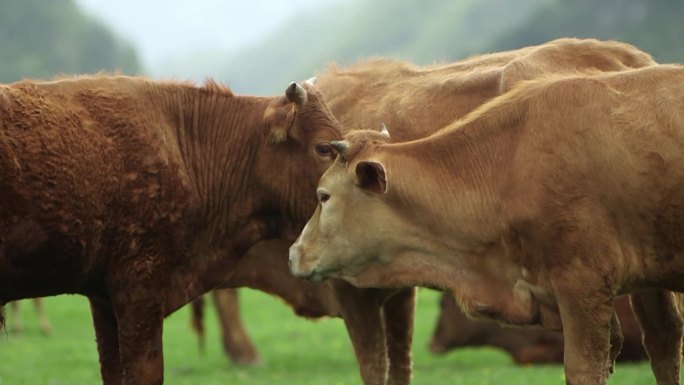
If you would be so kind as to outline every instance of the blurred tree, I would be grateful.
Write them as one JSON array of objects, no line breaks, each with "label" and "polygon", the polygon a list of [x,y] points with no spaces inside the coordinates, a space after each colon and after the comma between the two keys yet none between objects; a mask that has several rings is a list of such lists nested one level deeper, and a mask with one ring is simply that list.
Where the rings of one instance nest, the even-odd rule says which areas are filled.
[{"label": "blurred tree", "polygon": [[132,74],[138,73],[140,68],[137,56],[132,46],[116,38],[106,27],[82,13],[72,0],[0,0],[0,82],[9,82],[25,78],[50,78],[56,74],[79,73],[90,73],[102,70],[117,71]]}]

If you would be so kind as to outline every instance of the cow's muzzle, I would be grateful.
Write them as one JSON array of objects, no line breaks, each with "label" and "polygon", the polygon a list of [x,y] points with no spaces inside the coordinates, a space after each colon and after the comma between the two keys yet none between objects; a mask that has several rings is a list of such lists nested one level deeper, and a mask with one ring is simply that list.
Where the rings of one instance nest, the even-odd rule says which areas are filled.
[{"label": "cow's muzzle", "polygon": [[320,282],[325,280],[326,276],[318,272],[309,258],[307,258],[305,252],[299,243],[296,243],[289,248],[289,267],[292,274],[298,278],[305,279],[312,282]]}]

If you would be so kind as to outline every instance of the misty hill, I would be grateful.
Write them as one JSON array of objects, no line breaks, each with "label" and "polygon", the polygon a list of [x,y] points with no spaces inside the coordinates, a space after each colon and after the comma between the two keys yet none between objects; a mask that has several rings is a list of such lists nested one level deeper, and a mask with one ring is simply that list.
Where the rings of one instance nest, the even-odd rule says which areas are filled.
[{"label": "misty hill", "polygon": [[475,54],[516,48],[536,44],[564,36],[622,40],[653,54],[657,61],[684,61],[684,25],[681,21],[684,5],[681,0],[465,0],[452,1],[432,0],[351,0],[345,3],[315,9],[297,16],[266,40],[236,52],[220,54],[209,52],[169,63],[169,67],[183,68],[181,72],[195,74],[194,78],[214,77],[228,84],[237,92],[264,94],[280,93],[289,81],[307,79],[332,61],[344,64],[369,56],[390,56],[422,64],[456,60]]},{"label": "misty hill", "polygon": [[536,44],[559,37],[569,36],[619,40],[630,43],[653,55],[658,62],[684,62],[684,2],[679,0],[560,0],[541,7],[529,20],[529,22],[512,29],[488,47],[494,50],[503,50],[530,44]]},{"label": "misty hill", "polygon": [[167,68],[161,68],[155,75],[174,73],[173,68],[183,68],[176,72],[193,74],[196,79],[212,76],[228,84],[234,91],[262,94],[280,93],[289,81],[306,79],[332,61],[348,63],[367,56],[393,56],[420,63],[454,60],[477,52],[507,30],[524,22],[535,10],[553,0],[518,0],[512,8],[510,0],[463,0],[446,2],[441,0],[377,0],[373,1],[353,0],[346,3],[320,7],[295,17],[269,38],[248,48],[225,55],[213,53],[200,54],[169,63]]},{"label": "misty hill", "polygon": [[0,1],[0,78],[0,82],[10,82],[25,78],[50,78],[57,74],[96,72],[102,70],[116,71],[132,74],[140,72],[137,56],[131,45],[120,40],[101,24],[83,14],[71,0],[24,0],[20,1]]}]

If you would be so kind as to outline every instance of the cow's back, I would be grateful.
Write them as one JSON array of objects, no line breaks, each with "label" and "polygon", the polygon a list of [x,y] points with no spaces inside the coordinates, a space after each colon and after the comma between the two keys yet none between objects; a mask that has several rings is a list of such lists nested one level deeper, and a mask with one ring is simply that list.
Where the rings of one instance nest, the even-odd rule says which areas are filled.
[{"label": "cow's back", "polygon": [[649,55],[628,44],[611,41],[601,41],[590,39],[559,39],[544,44],[515,50],[472,57],[458,62],[420,67],[409,63],[388,59],[372,59],[341,69],[333,65],[317,76],[317,84],[325,94],[331,109],[342,125],[349,129],[379,127],[384,121],[390,128],[393,141],[405,141],[427,136],[470,112],[487,101],[509,90],[520,81],[558,74],[609,72],[641,67],[656,64]]}]

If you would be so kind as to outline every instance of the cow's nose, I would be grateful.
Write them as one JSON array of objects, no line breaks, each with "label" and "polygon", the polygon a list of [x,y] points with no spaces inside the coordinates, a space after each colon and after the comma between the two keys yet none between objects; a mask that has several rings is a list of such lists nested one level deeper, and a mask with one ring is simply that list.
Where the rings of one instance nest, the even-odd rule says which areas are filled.
[{"label": "cow's nose", "polygon": [[321,277],[318,277],[315,273],[315,269],[308,267],[302,265],[305,264],[306,255],[304,249],[296,244],[291,246],[289,250],[289,264],[291,273],[296,277],[301,278],[312,281],[320,281]]},{"label": "cow's nose", "polygon": [[298,275],[298,271],[299,263],[302,257],[301,247],[295,244],[289,248],[289,257],[288,262],[290,269],[293,274]]}]

